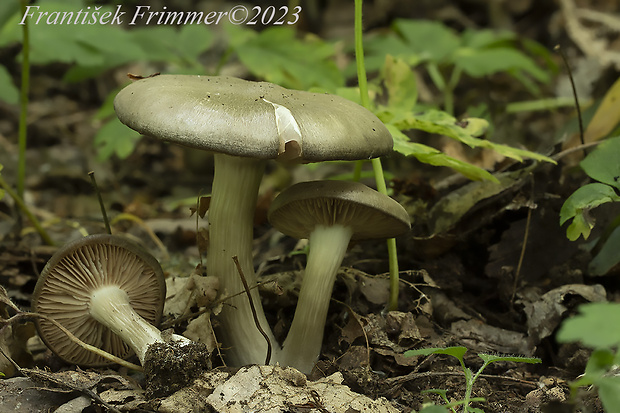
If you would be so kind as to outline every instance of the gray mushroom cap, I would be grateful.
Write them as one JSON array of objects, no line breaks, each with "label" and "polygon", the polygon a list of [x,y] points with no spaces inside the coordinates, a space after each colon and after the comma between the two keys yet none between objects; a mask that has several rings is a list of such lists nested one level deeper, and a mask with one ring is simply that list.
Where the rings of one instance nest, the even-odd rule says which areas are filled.
[{"label": "gray mushroom cap", "polygon": [[[109,285],[115,285],[121,288],[127,293],[133,309],[148,322],[156,326],[161,320],[166,290],[163,272],[157,260],[138,245],[123,237],[100,234],[86,237],[67,244],[54,254],[41,273],[33,294],[33,310],[57,321],[85,343],[95,346],[121,358],[126,358],[133,353],[129,346],[123,342],[121,338],[90,316],[89,309],[90,296],[97,288]],[[67,362],[89,366],[107,365],[111,362],[75,344],[52,323],[43,319],[38,319],[37,326],[40,337],[52,351]]]},{"label": "gray mushroom cap", "polygon": [[118,118],[129,127],[141,133],[185,146],[237,156],[264,159],[278,159],[301,162],[368,159],[387,154],[392,150],[393,140],[388,130],[374,114],[353,102],[338,96],[286,89],[270,83],[248,81],[232,77],[219,76],[159,75],[138,80],[121,90],[115,98],[114,105]]},{"label": "gray mushroom cap", "polygon": [[311,181],[296,184],[286,189],[275,198],[269,210],[268,217],[271,224],[284,234],[300,239],[309,238],[310,234],[317,225],[329,226],[339,224],[350,227],[354,230],[351,240],[379,239],[396,237],[405,233],[410,229],[410,219],[408,213],[397,201],[370,188],[358,182],[342,181]]}]

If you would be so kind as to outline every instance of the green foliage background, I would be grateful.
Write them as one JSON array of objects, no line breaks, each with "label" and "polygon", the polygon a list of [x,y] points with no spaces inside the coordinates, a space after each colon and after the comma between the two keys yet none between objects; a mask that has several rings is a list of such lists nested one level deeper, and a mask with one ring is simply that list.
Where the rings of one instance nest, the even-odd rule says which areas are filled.
[{"label": "green foliage background", "polygon": [[[396,20],[388,32],[378,35],[369,34],[365,40],[367,69],[378,74],[371,83],[373,94],[373,110],[388,127],[395,140],[395,151],[432,165],[450,167],[471,179],[482,180],[495,180],[491,173],[474,165],[455,159],[432,147],[411,140],[407,131],[418,129],[432,134],[445,135],[471,147],[489,148],[517,160],[527,158],[550,161],[547,157],[524,150],[494,143],[485,136],[489,120],[476,118],[457,120],[452,114],[454,98],[452,93],[463,74],[480,78],[503,70],[513,76],[534,94],[539,92],[538,85],[550,80],[550,68],[535,64],[534,57],[547,57],[540,46],[530,41],[520,43],[514,33],[485,30],[468,30],[460,34],[437,22],[406,20]],[[314,35],[297,33],[295,26],[271,26],[259,32],[242,25],[224,25],[221,30],[203,24],[185,25],[180,27],[164,26],[133,27],[129,29],[116,25],[61,25],[31,24],[31,61],[34,66],[60,62],[69,65],[64,81],[77,82],[96,77],[109,70],[131,63],[142,62],[153,67],[163,67],[167,73],[218,75],[223,66],[235,60],[242,64],[253,77],[290,88],[333,93],[358,101],[358,90],[344,85],[355,75],[354,64],[341,68],[336,63],[337,50],[351,50],[352,46],[341,41],[326,41]],[[94,140],[99,158],[104,161],[114,155],[125,159],[133,150],[139,136],[116,120],[111,105],[115,90],[103,104],[94,120],[103,122]],[[20,15],[16,2],[3,2],[0,6],[0,47],[21,41]],[[418,104],[414,70],[425,70],[442,93],[444,109]],[[75,11],[86,5],[82,0],[40,0],[38,11]],[[10,103],[17,103],[18,92],[7,69],[0,65],[0,98]],[[103,6],[99,12],[114,11],[110,6]],[[205,65],[205,55],[217,64]]]}]

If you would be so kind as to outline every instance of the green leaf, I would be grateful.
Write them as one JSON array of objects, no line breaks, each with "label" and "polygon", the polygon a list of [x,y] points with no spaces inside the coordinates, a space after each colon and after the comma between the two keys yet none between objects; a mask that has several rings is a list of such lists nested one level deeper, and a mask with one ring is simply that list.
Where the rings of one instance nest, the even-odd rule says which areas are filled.
[{"label": "green leaf", "polygon": [[164,62],[171,66],[168,73],[204,73],[204,67],[198,58],[214,44],[215,36],[207,26],[187,24],[178,29],[167,26],[157,26],[133,29],[129,32],[133,41],[140,47],[143,52],[145,60],[153,62]]},{"label": "green leaf", "polygon": [[[507,157],[520,161],[526,158],[554,163],[556,163],[553,159],[537,153],[508,146],[477,138],[473,133],[479,134],[485,129],[488,124],[486,120],[475,118],[468,118],[458,121],[453,117],[447,113],[442,111],[432,109],[419,114],[410,113],[402,115],[401,117],[390,120],[382,119],[385,123],[393,123],[399,130],[415,129],[446,136],[459,141],[473,148],[479,147],[484,148],[491,149]],[[470,122],[474,122],[473,126],[468,130]]]},{"label": "green leaf", "polygon": [[366,37],[364,41],[365,57],[365,65],[368,72],[378,71],[384,64],[386,55],[390,55],[404,61],[412,67],[417,66],[422,61],[422,57],[412,52],[410,46],[402,39],[398,37],[394,32],[388,34],[370,35]]},{"label": "green leaf", "polygon": [[589,211],[584,211],[578,213],[574,218],[570,225],[567,228],[567,238],[571,241],[575,241],[581,236],[583,236],[584,240],[588,238],[594,225],[594,223],[587,213]]},{"label": "green leaf", "polygon": [[411,111],[415,105],[417,100],[417,84],[413,73],[409,65],[401,59],[395,58],[387,54],[383,69],[382,76],[384,80],[384,84],[388,93],[388,107],[397,108],[407,111]]},{"label": "green leaf", "polygon": [[588,266],[588,273],[592,275],[604,275],[617,265],[620,263],[620,227],[616,227],[607,239],[597,255],[591,261]]},{"label": "green leaf", "polygon": [[589,303],[579,306],[579,313],[573,317],[568,319],[563,322],[556,336],[557,341],[562,343],[579,341],[585,346],[596,349],[605,348],[609,348],[620,344],[620,329],[610,327],[620,325],[620,304],[605,302],[597,302],[595,303]]},{"label": "green leaf", "polygon": [[447,390],[443,389],[428,389],[420,391],[420,394],[424,395],[425,394],[436,394],[440,396],[444,399],[447,400]]},{"label": "green leaf", "polygon": [[[361,101],[359,88],[355,87],[341,87],[343,88],[338,88],[333,92],[337,95],[352,101],[360,105],[361,105]],[[328,91],[322,91],[324,93]],[[312,91],[314,90],[309,90]]]},{"label": "green leaf", "polygon": [[464,356],[467,351],[467,348],[462,346],[451,346],[453,347],[437,348],[425,348],[413,350],[409,350],[404,353],[404,357],[410,357],[420,355],[427,356],[433,354],[441,354],[453,356],[462,362]]},{"label": "green leaf", "polygon": [[620,201],[620,196],[618,196],[612,187],[601,183],[592,183],[584,186],[578,189],[565,200],[560,212],[560,225],[563,225],[568,219],[574,218],[573,222],[567,231],[567,237],[574,242],[581,234],[587,239],[594,224],[589,219],[587,215],[589,210],[605,203]]},{"label": "green leaf", "polygon": [[449,156],[442,152],[434,148],[419,143],[413,142],[405,135],[393,125],[388,124],[386,126],[392,135],[394,142],[394,150],[406,156],[412,156],[421,162],[435,166],[442,166],[451,168],[472,180],[486,180],[498,182],[492,174],[485,170],[476,166]]},{"label": "green leaf", "polygon": [[549,82],[549,74],[538,67],[533,60],[521,52],[513,48],[501,47],[503,48],[492,48],[479,50],[471,48],[462,48],[457,51],[455,55],[455,64],[472,77],[481,77],[500,72],[521,71],[526,72],[540,82]]},{"label": "green leaf", "polygon": [[205,25],[201,24],[189,24],[181,27],[178,33],[177,39],[176,50],[178,55],[185,60],[193,60],[195,64],[199,56],[210,48],[213,44],[215,40],[215,37],[211,30]]},{"label": "green leaf", "polygon": [[225,24],[223,27],[226,34],[226,40],[229,47],[233,49],[237,49],[247,43],[252,39],[258,36],[258,32],[241,25]]},{"label": "green leaf", "polygon": [[493,47],[506,46],[510,45],[516,38],[516,34],[510,31],[504,30],[482,29],[478,30],[470,29],[466,29],[461,36],[461,40],[462,46],[475,49],[480,49]]},{"label": "green leaf", "polygon": [[612,186],[620,190],[620,136],[607,139],[599,144],[588,156],[581,161],[580,165],[590,177],[598,181]]},{"label": "green leaf", "polygon": [[159,62],[173,62],[177,60],[177,54],[175,51],[178,41],[178,31],[169,26],[148,26],[133,29],[129,32],[133,43],[138,45],[148,57],[148,61]]},{"label": "green leaf", "polygon": [[[48,1],[43,1],[38,4],[39,8],[29,22],[30,43],[31,47],[30,54],[31,64],[47,64],[53,62],[73,63],[99,71],[145,57],[142,51],[130,38],[129,34],[119,26],[111,23],[111,18],[108,24],[74,24],[78,13],[83,7],[72,2]],[[15,15],[0,36],[4,42],[11,41],[21,42],[21,32],[22,26],[18,24],[21,19],[21,15]],[[101,15],[107,12],[114,13],[115,7],[104,6],[96,10]],[[39,24],[35,23],[40,13],[48,13]],[[57,24],[47,24],[47,18],[56,19]],[[91,15],[87,15],[86,22],[90,21]],[[90,12],[94,12],[96,7],[92,6]],[[65,18],[64,24],[59,23]]]},{"label": "green leaf", "polygon": [[0,65],[0,99],[10,104],[17,104],[19,101],[19,91],[17,87],[13,84],[13,80],[9,72],[4,66]]},{"label": "green leaf", "polygon": [[489,364],[493,362],[501,361],[505,361],[522,363],[537,364],[542,362],[542,360],[538,358],[527,357],[521,356],[497,355],[482,353],[477,354],[485,363]]},{"label": "green leaf", "polygon": [[324,87],[330,90],[335,89],[344,85],[344,80],[341,73],[332,58],[335,52],[333,46],[316,37],[308,35],[302,39],[297,39],[295,30],[291,27],[270,27],[235,47],[235,51],[241,61],[253,74],[270,82],[290,88],[306,90],[314,86]]},{"label": "green leaf", "polygon": [[[460,44],[460,40],[456,34],[450,29],[441,23],[434,21],[397,19],[393,25],[394,30],[399,34],[409,47],[409,53],[416,54],[423,60],[428,60],[436,62],[440,62],[446,60],[456,51]],[[387,49],[385,52],[390,53]]]},{"label": "green leaf", "polygon": [[620,377],[616,376],[611,376],[609,377],[604,377],[597,381],[595,384],[598,388],[599,397],[603,405],[605,412],[620,412]]},{"label": "green leaf", "polygon": [[94,139],[94,142],[97,149],[97,156],[100,161],[106,160],[115,155],[122,159],[127,158],[133,151],[137,142],[141,135],[124,125],[116,118],[114,118],[102,126],[97,133]]},{"label": "green leaf", "polygon": [[423,407],[423,409],[418,413],[449,413],[449,411],[446,407],[442,406],[434,405],[428,405]]},{"label": "green leaf", "polygon": [[613,351],[607,348],[598,348],[593,350],[588,361],[584,372],[589,378],[590,384],[594,384],[598,378],[602,377],[606,373],[613,367],[616,356]]},{"label": "green leaf", "polygon": [[599,397],[604,407],[606,412],[613,412],[620,411],[620,377],[609,374],[617,363],[617,355],[612,351],[608,349],[595,349],[592,353],[586,366],[585,374],[581,376],[571,384],[571,388],[575,389],[579,387],[594,385],[598,388]]},{"label": "green leaf", "polygon": [[[20,3],[17,1],[2,1],[0,4],[0,32],[7,22],[8,22],[18,14],[20,10]],[[0,44],[4,44],[4,42],[0,41]],[[3,37],[0,35],[0,39]]]}]

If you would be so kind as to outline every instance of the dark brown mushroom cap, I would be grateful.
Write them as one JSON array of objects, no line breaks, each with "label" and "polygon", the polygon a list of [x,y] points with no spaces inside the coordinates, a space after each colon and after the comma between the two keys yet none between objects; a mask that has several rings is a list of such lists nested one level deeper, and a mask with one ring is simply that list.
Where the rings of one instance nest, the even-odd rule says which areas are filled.
[{"label": "dark brown mushroom cap", "polygon": [[[89,311],[90,294],[101,286],[117,285],[127,293],[133,309],[148,322],[156,326],[160,323],[166,291],[163,271],[155,258],[135,243],[123,237],[103,234],[86,237],[69,243],[55,253],[42,271],[33,294],[33,309],[38,313],[43,314],[58,322],[83,341],[106,351],[121,358],[126,358],[134,352],[117,336],[90,316]],[[110,364],[109,361],[73,343],[62,331],[49,321],[40,318],[36,324],[40,337],[52,351],[67,362],[82,365],[93,366]]]},{"label": "dark brown mushroom cap", "polygon": [[317,225],[329,226],[339,224],[346,226],[350,226],[353,230],[352,240],[378,239],[395,237],[406,233],[410,228],[410,219],[406,210],[396,201],[358,182],[342,181],[310,181],[296,184],[286,189],[275,198],[269,210],[268,217],[271,224],[284,234],[300,239],[309,238],[310,234]]},{"label": "dark brown mushroom cap", "polygon": [[270,83],[248,81],[232,77],[218,76],[158,75],[133,82],[118,93],[113,104],[120,121],[140,133],[190,147],[237,156],[265,159],[280,159],[304,162],[368,159],[387,154],[392,150],[393,140],[388,130],[374,114],[353,102],[338,96],[286,89]]}]

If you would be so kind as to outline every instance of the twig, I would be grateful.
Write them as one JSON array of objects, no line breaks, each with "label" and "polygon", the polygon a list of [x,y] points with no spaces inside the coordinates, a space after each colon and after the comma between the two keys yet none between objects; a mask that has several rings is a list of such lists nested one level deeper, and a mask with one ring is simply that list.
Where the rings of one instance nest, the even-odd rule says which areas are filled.
[{"label": "twig", "polygon": [[[190,313],[179,317],[172,320],[161,323],[161,328],[166,329],[178,324],[184,321],[197,317],[211,310],[221,304],[228,304],[225,302],[232,298],[246,293],[246,290],[240,292],[226,296],[215,301],[208,306],[194,313]],[[268,280],[257,284],[249,289],[250,291],[257,288],[262,285],[276,282],[272,280]]]},{"label": "twig", "polygon": [[[415,372],[402,376],[390,378],[386,379],[386,386],[392,386],[401,385],[406,382],[421,378],[437,376],[462,376],[463,372],[458,371],[452,372],[438,372],[430,371],[421,373]],[[480,374],[478,377],[490,379],[498,379],[511,381],[536,388],[538,385],[534,382],[507,376],[503,376],[487,374]]]},{"label": "twig", "polygon": [[596,142],[591,142],[581,145],[576,146],[562,151],[552,156],[551,158],[557,161],[565,156],[578,151],[583,150],[599,145],[602,141],[594,141]]},{"label": "twig", "polygon": [[21,368],[0,346],[0,352],[15,368],[21,375],[28,378],[34,382],[45,383],[45,384],[50,383],[63,389],[64,390],[68,389],[72,391],[78,391],[101,404],[111,412],[118,413],[122,413],[118,409],[104,401],[99,395],[87,387],[75,384],[68,380],[63,380],[55,376],[54,373],[39,369],[33,369]]},{"label": "twig", "polygon": [[[530,207],[527,214],[525,230],[520,254],[517,266],[514,277],[513,288],[511,300],[511,306],[513,305],[516,294],[519,279],[525,255],[528,240],[531,221],[532,212],[532,208]],[[534,187],[533,178],[531,178],[531,192],[530,199],[533,199]]]},{"label": "twig", "polygon": [[[99,348],[86,343],[81,340],[55,320],[42,314],[29,312],[19,312],[19,313],[6,320],[1,321],[7,325],[11,324],[23,318],[27,319],[36,318],[41,318],[53,324],[63,332],[71,341],[87,350],[92,352],[112,362],[136,371],[143,371],[142,367],[129,362],[111,354]],[[6,327],[4,325],[0,331]]]},{"label": "twig", "polygon": [[87,174],[90,176],[91,182],[93,186],[97,196],[105,226],[107,233],[111,235],[112,233],[109,220],[107,214],[104,204],[103,199],[95,178],[95,171],[91,171]]},{"label": "twig", "polygon": [[[560,55],[565,65],[571,85],[576,108],[578,116],[579,129],[580,133],[580,140],[582,145],[585,145],[584,136],[584,130],[582,117],[580,107],[579,101],[571,69],[566,56],[562,49],[561,49],[560,45],[556,45],[554,48]],[[584,155],[588,154],[587,153],[584,148]]]},{"label": "twig", "polygon": [[249,287],[246,280],[242,269],[237,256],[233,256],[232,259],[236,266],[247,296],[252,313],[254,321],[258,330],[265,339],[267,343],[267,353],[266,358],[265,365],[269,365],[271,360],[272,346],[268,336],[261,326],[258,319],[254,304]]},{"label": "twig", "polygon": [[215,347],[217,351],[218,355],[219,358],[222,363],[222,364],[225,368],[227,366],[221,351],[219,343],[217,341],[217,337],[214,330],[213,326],[211,322],[209,322],[209,326],[212,337],[215,339]]}]

